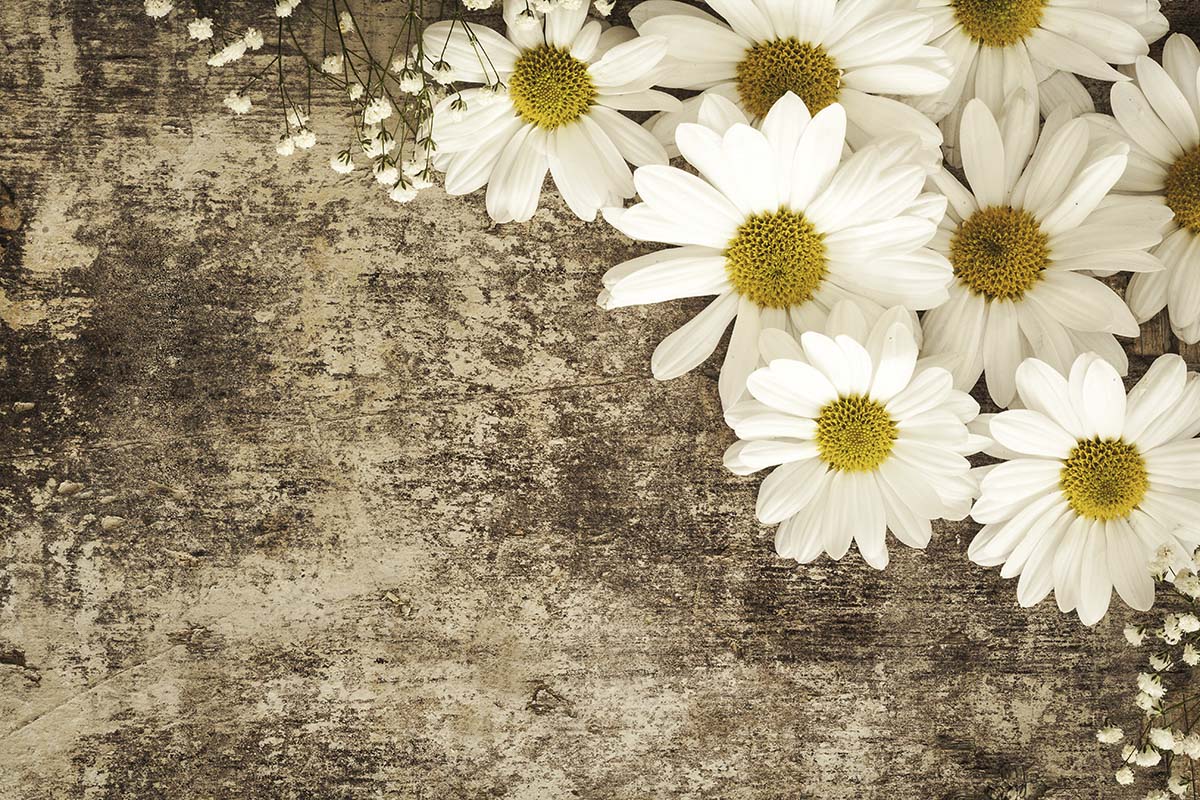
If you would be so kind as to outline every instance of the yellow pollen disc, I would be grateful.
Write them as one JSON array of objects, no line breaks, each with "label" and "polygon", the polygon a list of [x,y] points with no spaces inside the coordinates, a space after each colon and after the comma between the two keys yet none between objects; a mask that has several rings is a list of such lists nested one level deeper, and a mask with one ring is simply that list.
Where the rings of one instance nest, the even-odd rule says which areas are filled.
[{"label": "yellow pollen disc", "polygon": [[950,259],[956,278],[973,292],[990,300],[998,299],[1019,300],[1032,288],[1049,262],[1048,236],[1042,232],[1036,219],[1027,211],[1005,207],[991,207],[976,212],[960,225],[951,242]]},{"label": "yellow pollen disc", "polygon": [[807,302],[819,287],[826,273],[825,247],[822,236],[802,213],[784,210],[750,216],[738,229],[725,252],[727,274],[731,283],[739,293],[762,307],[782,308]]},{"label": "yellow pollen disc", "polygon": [[855,395],[838,399],[825,406],[818,417],[816,439],[821,459],[837,470],[852,472],[872,471],[884,462],[890,454],[897,436],[896,426],[884,406],[866,397]]},{"label": "yellow pollen disc", "polygon": [[1178,224],[1194,233],[1200,234],[1200,148],[1196,148],[1179,158],[1168,170],[1165,187],[1165,202],[1174,213]]},{"label": "yellow pollen disc", "polygon": [[963,31],[973,40],[985,46],[996,48],[1009,47],[1025,39],[1041,22],[1046,0],[952,0],[956,18]]},{"label": "yellow pollen disc", "polygon": [[789,38],[756,43],[748,50],[736,68],[737,89],[743,106],[755,117],[764,117],[779,98],[789,91],[798,95],[812,115],[838,100],[841,81],[841,71],[822,46]]},{"label": "yellow pollen disc", "polygon": [[1111,520],[1125,517],[1141,502],[1148,488],[1148,478],[1144,461],[1135,445],[1119,440],[1080,440],[1072,450],[1060,474],[1060,488],[1070,507],[1081,516],[1095,520]]},{"label": "yellow pollen disc", "polygon": [[596,90],[585,63],[571,56],[568,50],[549,46],[542,46],[523,52],[518,58],[508,82],[509,96],[521,119],[545,129],[553,129],[578,119],[592,106],[596,96]]}]

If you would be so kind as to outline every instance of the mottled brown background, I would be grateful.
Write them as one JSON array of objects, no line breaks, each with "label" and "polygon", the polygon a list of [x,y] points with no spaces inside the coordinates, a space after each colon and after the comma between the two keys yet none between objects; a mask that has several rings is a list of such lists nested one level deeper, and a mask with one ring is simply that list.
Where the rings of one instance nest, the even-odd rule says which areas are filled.
[{"label": "mottled brown background", "polygon": [[[1122,610],[1089,631],[1048,602],[1028,611],[1015,606],[1015,585],[965,560],[972,525],[942,525],[925,553],[894,546],[892,567],[879,574],[855,557],[798,568],[773,556],[771,532],[752,520],[757,481],[725,473],[719,457],[732,438],[720,418],[714,366],[664,385],[648,376],[651,348],[699,307],[699,301],[604,313],[593,302],[604,269],[640,250],[605,225],[576,222],[551,191],[529,225],[490,226],[480,196],[453,200],[436,191],[401,209],[357,174],[341,179],[329,170],[330,136],[310,155],[282,161],[270,150],[278,119],[266,108],[234,120],[218,103],[246,70],[211,72],[184,39],[181,19],[152,23],[135,0],[0,1],[0,175],[15,199],[0,216],[0,798],[514,798],[978,798],[1016,768],[1051,797],[1125,797],[1111,780],[1112,757],[1092,740],[1093,726],[1125,700],[1138,655],[1121,646]],[[1167,6],[1177,29],[1199,30],[1200,10],[1192,0]],[[1138,347],[1149,355],[1174,346],[1154,324]]]}]

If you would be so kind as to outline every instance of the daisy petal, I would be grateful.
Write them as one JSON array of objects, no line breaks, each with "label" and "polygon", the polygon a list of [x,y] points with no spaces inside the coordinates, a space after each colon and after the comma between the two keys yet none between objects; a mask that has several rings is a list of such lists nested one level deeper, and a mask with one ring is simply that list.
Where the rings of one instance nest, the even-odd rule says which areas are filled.
[{"label": "daisy petal", "polygon": [[804,209],[826,187],[838,168],[844,146],[847,125],[846,112],[840,104],[833,104],[815,115],[802,134],[795,155],[794,163],[804,165],[803,169],[794,169],[788,203],[792,209]]},{"label": "daisy petal", "polygon": [[1109,569],[1107,538],[1102,522],[1093,522],[1088,532],[1084,550],[1080,581],[1080,593],[1078,609],[1079,619],[1086,625],[1093,625],[1103,618],[1109,607],[1113,587]]},{"label": "daisy petal", "polygon": [[1127,441],[1136,443],[1144,432],[1163,414],[1174,407],[1183,394],[1187,381],[1187,363],[1177,354],[1165,354],[1156,359],[1128,395],[1126,416],[1123,433]]},{"label": "daisy petal", "polygon": [[872,399],[886,403],[902,390],[910,381],[915,367],[918,351],[911,330],[904,325],[898,323],[891,326],[885,335],[869,394]]},{"label": "daisy petal", "polygon": [[877,484],[885,505],[888,527],[897,538],[907,546],[922,549],[927,546],[931,538],[932,531],[929,519],[922,516],[893,490],[888,482],[880,474]]},{"label": "daisy petal", "polygon": [[779,359],[771,362],[770,366],[754,371],[747,380],[748,388],[753,397],[771,408],[804,417],[816,418],[825,405],[837,398],[838,394],[832,383],[820,370],[804,362]]},{"label": "daisy petal", "polygon": [[668,44],[664,37],[643,35],[613,48],[597,61],[588,67],[588,72],[599,92],[603,93],[606,88],[619,87],[636,79],[645,73],[662,59],[666,52]]},{"label": "daisy petal", "polygon": [[990,435],[1000,444],[1016,452],[1035,456],[1065,460],[1078,441],[1043,414],[1029,410],[1019,409],[1005,411],[995,416],[989,426]]},{"label": "daisy petal", "polygon": [[814,499],[823,485],[822,477],[828,469],[824,462],[815,458],[783,464],[764,479],[759,491],[756,508],[756,515],[762,524],[773,524],[778,523],[798,513]]},{"label": "daisy petal", "polygon": [[1115,588],[1122,599],[1132,608],[1139,611],[1149,610],[1153,603],[1155,583],[1148,567],[1149,556],[1128,522],[1122,519],[1115,519],[1105,523],[1109,575]]},{"label": "daisy petal", "polygon": [[1068,384],[1064,376],[1048,364],[1038,359],[1031,358],[1024,360],[1016,370],[1016,384],[1022,400],[1027,408],[1044,414],[1076,439],[1084,437],[1084,427],[1071,401]]},{"label": "daisy petal", "polygon": [[1079,409],[1086,429],[1102,439],[1118,439],[1122,435],[1126,412],[1126,394],[1122,378],[1108,362],[1102,359],[1095,359],[1088,367],[1083,380],[1083,392],[1088,401]]},{"label": "daisy petal", "polygon": [[854,486],[858,499],[854,523],[854,540],[858,547],[860,553],[867,564],[878,570],[884,569],[889,561],[886,540],[887,517],[884,502],[874,476],[869,474],[857,473],[854,482]]},{"label": "daisy petal", "polygon": [[658,380],[667,380],[684,374],[707,359],[712,353],[728,325],[737,313],[738,297],[735,293],[729,292],[719,296],[695,317],[661,342],[654,352],[651,362],[652,373]]},{"label": "daisy petal", "polygon": [[971,516],[975,521],[985,524],[1000,522],[1013,516],[1031,500],[1049,492],[1057,491],[1062,465],[1059,461],[1052,459],[1020,458],[1000,463],[988,472],[980,482],[981,495],[971,511]]},{"label": "daisy petal", "polygon": [[665,165],[669,158],[661,143],[646,129],[624,115],[604,106],[596,105],[589,111],[589,115],[612,141],[625,160],[638,167],[652,164]]},{"label": "daisy petal", "polygon": [[984,208],[1003,205],[1005,199],[1004,146],[997,123],[988,108],[981,100],[976,99],[969,102],[963,114],[961,132],[962,160],[967,179],[980,206]]},{"label": "daisy petal", "polygon": [[[686,61],[706,62],[710,61],[737,62],[742,60],[752,42],[728,28],[701,18],[679,15],[670,15],[648,18],[637,28],[642,36],[662,36],[668,40],[668,55]],[[580,3],[586,9],[588,3]]]}]

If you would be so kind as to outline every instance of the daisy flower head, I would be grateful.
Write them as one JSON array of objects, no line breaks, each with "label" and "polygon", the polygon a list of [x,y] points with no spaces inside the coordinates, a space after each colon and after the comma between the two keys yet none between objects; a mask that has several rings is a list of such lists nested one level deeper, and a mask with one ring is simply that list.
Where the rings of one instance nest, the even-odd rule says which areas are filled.
[{"label": "daisy flower head", "polygon": [[[950,144],[957,140],[957,125],[968,101],[979,97],[998,116],[1009,93],[1022,88],[1033,98],[1038,98],[1038,84],[1058,71],[1105,81],[1124,81],[1129,79],[1111,65],[1128,65],[1149,52],[1147,36],[1160,36],[1166,29],[1166,21],[1158,11],[1159,0],[921,0],[919,9],[933,20],[932,44],[945,50],[953,65],[951,82],[940,96],[919,98],[914,104],[928,113],[945,117],[943,127]],[[956,151],[947,154],[956,159]]]},{"label": "daisy flower head", "polygon": [[886,529],[909,547],[924,548],[930,540],[932,518],[963,519],[977,490],[966,456],[977,452],[990,441],[969,432],[966,423],[976,418],[980,406],[967,394],[954,389],[948,371],[918,361],[918,330],[912,312],[901,307],[890,308],[870,327],[856,305],[845,300],[834,308],[824,333],[808,331],[797,341],[779,330],[764,331],[759,341],[767,365],[749,376],[747,398],[728,415],[740,440],[726,451],[725,465],[740,475],[775,467],[760,487],[756,513],[763,524],[780,524],[775,538],[778,555],[807,564],[824,552],[837,561],[846,553],[853,538],[867,563],[880,570],[887,565]]},{"label": "daisy flower head", "polygon": [[932,120],[892,95],[940,95],[948,86],[952,63],[940,49],[927,45],[934,23],[927,15],[889,0],[708,0],[707,5],[720,16],[671,0],[647,0],[629,13],[640,34],[663,36],[669,44],[660,85],[702,91],[701,96],[685,101],[680,111],[660,114],[646,123],[668,147],[678,123],[695,122],[703,96],[716,93],[736,103],[752,121],[760,121],[782,95],[789,91],[797,95],[814,114],[835,102],[842,104],[848,117],[847,142],[855,148],[881,136],[910,133],[921,138],[929,165],[940,164],[942,135]]},{"label": "daisy flower head", "polygon": [[650,362],[654,376],[665,381],[685,373],[709,357],[731,321],[735,323],[720,379],[720,395],[726,409],[742,394],[746,377],[759,365],[758,337],[763,328],[778,328],[795,335],[823,327],[835,302],[849,299],[872,322],[892,305],[921,310],[944,303],[951,274],[947,259],[927,247],[945,210],[945,198],[922,192],[926,171],[918,159],[919,141],[912,137],[889,139],[861,149],[842,162],[847,117],[841,104],[830,105],[811,118],[801,99],[789,92],[770,109],[759,130],[735,119],[741,112],[718,95],[706,99],[700,113],[705,124],[682,123],[676,130],[676,145],[700,176],[670,166],[641,166],[633,177],[642,202],[630,208],[605,208],[605,220],[633,239],[677,245],[615,266],[605,274],[598,304],[609,309],[689,297],[717,295],[710,305],[659,344]]},{"label": "daisy flower head", "polygon": [[1154,251],[1165,267],[1165,271],[1134,276],[1125,295],[1137,319],[1146,321],[1167,306],[1172,330],[1185,343],[1200,342],[1200,96],[1197,85],[1200,69],[1200,52],[1191,38],[1177,33],[1166,42],[1162,66],[1148,58],[1139,58],[1134,66],[1134,81],[1114,86],[1110,95],[1114,118],[1095,114],[1088,117],[1098,135],[1126,141],[1131,148],[1130,166],[1116,186],[1119,191],[1136,193],[1167,206],[1169,219],[1162,243]]},{"label": "daisy flower head", "polygon": [[1162,269],[1160,263],[1144,250],[1157,244],[1165,210],[1135,198],[1109,197],[1109,192],[1126,167],[1129,148],[1125,143],[1091,141],[1088,124],[1065,109],[1053,113],[1038,135],[1038,111],[1031,97],[1018,89],[999,121],[981,100],[972,100],[964,113],[961,137],[964,168],[969,190],[944,168],[930,179],[949,198],[949,207],[933,246],[949,258],[955,277],[947,303],[928,312],[923,319],[926,352],[954,359],[952,367],[957,388],[970,389],[984,373],[989,394],[998,405],[1007,407],[1014,397],[1016,367],[1025,357],[1034,356],[1065,372],[1077,354],[1094,350],[1125,374],[1127,357],[1113,335],[1138,336],[1139,326],[1125,303],[1113,290],[1084,271],[1142,271]]},{"label": "daisy flower head", "polygon": [[[560,4],[543,14],[529,8],[525,0],[505,0],[506,37],[483,26],[443,21],[429,26],[424,34],[427,57],[450,65],[457,80],[485,85],[454,94],[434,106],[431,136],[436,145],[436,166],[446,173],[446,192],[455,195],[467,194],[487,185],[486,207],[496,222],[527,221],[535,212],[545,174],[548,170],[565,202],[580,219],[593,220],[601,207],[617,204],[635,193],[628,162],[637,166],[667,163],[667,153],[654,137],[620,111],[653,111],[676,108],[678,100],[653,88],[658,64],[666,53],[666,41],[654,36],[638,37],[631,28],[603,27],[598,20],[587,21],[588,3]],[[507,90],[500,94],[488,88],[502,83]],[[531,13],[538,24],[525,24]]]},{"label": "daisy flower head", "polygon": [[988,452],[1008,460],[995,466],[981,468],[981,494],[970,515],[984,526],[969,546],[968,557],[982,566],[1002,566],[1002,578],[1020,576],[1016,594],[1021,606],[1034,606],[1052,590],[1062,612],[1076,611],[1083,624],[1093,625],[1107,613],[1113,588],[1130,607],[1146,611],[1155,600],[1150,563],[1160,548],[1168,547],[1178,563],[1187,563],[1200,540],[1200,496],[1194,479],[1200,470],[1200,440],[1192,438],[1200,431],[1200,382],[1177,354],[1160,356],[1127,396],[1122,379],[1110,363],[1090,352],[1076,358],[1066,374],[1037,359],[1025,359],[1015,373],[1023,408],[981,418],[997,447]]}]

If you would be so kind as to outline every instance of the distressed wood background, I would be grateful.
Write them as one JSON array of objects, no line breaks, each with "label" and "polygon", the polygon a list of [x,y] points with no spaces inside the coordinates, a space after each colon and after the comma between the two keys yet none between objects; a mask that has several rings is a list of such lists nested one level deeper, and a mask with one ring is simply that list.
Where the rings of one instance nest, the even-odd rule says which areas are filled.
[{"label": "distressed wood background", "polygon": [[[940,525],[927,552],[895,546],[887,572],[874,572],[857,557],[798,568],[773,556],[771,532],[752,519],[758,478],[738,478],[721,469],[721,452],[733,439],[719,415],[715,364],[664,385],[648,375],[652,346],[699,308],[699,301],[604,313],[593,304],[603,270],[641,250],[604,225],[579,223],[549,190],[530,224],[491,226],[479,196],[453,200],[436,191],[398,208],[358,173],[342,179],[329,170],[331,115],[316,113],[323,142],[309,155],[280,160],[272,150],[278,118],[265,107],[235,120],[219,104],[246,70],[210,71],[184,37],[181,21],[153,23],[136,0],[3,0],[0,20],[0,306],[0,798],[422,798],[981,798],[1022,769],[1039,794],[1055,797],[1141,797],[1147,786],[1118,791],[1111,752],[1094,743],[1093,728],[1125,703],[1141,656],[1122,645],[1123,608],[1089,630],[1048,603],[1019,610],[1013,583],[966,561],[973,524]],[[1176,30],[1200,32],[1200,7],[1191,0],[1166,5]],[[1145,357],[1178,347],[1155,321],[1132,350]]]}]

